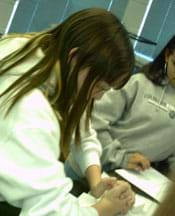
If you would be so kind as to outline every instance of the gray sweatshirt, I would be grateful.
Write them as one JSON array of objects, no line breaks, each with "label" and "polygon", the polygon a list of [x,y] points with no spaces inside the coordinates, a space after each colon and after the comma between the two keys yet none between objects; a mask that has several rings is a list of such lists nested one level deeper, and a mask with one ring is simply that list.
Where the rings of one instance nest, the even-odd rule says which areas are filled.
[{"label": "gray sweatshirt", "polygon": [[103,147],[102,162],[103,165],[110,164],[110,168],[126,167],[129,155],[138,152],[146,156],[152,162],[158,162],[167,158],[171,169],[175,169],[175,89],[167,82],[162,86],[157,86],[147,79],[144,74],[139,73],[132,76],[126,85],[120,90],[111,90],[104,95],[101,100],[97,101],[95,104],[93,115],[93,125],[98,134],[98,137],[101,142]]}]

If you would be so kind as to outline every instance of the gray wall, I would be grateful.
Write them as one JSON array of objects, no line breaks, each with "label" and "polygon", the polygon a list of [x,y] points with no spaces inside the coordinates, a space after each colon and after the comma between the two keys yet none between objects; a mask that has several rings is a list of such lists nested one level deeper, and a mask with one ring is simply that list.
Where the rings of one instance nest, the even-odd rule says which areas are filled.
[{"label": "gray wall", "polygon": [[22,32],[39,31],[44,29],[50,27],[51,24],[56,23],[60,21],[63,15],[68,0],[21,0],[18,7],[12,23],[11,25],[10,32]]},{"label": "gray wall", "polygon": [[171,36],[175,34],[175,0],[165,0],[167,1],[161,0],[154,0],[150,11],[149,12],[148,16],[141,35],[142,36],[155,42],[157,42],[158,45],[156,47],[148,45],[146,47],[145,45],[140,43],[137,47],[136,46],[137,51],[149,56],[155,57],[160,51],[164,46],[170,38]]},{"label": "gray wall", "polygon": [[[20,0],[19,4],[9,31],[12,32],[24,32],[39,31],[51,27],[51,25],[61,22],[68,16],[72,13],[81,9],[91,7],[100,7],[105,8],[111,11],[119,17],[119,18],[128,29],[134,33],[136,33],[142,18],[139,14],[139,12],[144,15],[143,4],[148,4],[149,0]],[[141,36],[142,36],[155,42],[157,42],[157,46],[148,45],[140,43],[138,43],[134,50],[136,51],[150,57],[155,57],[156,55],[165,44],[170,37],[175,33],[175,24],[174,20],[175,6],[175,0],[154,0],[145,23]],[[132,7],[128,10],[128,5]],[[127,23],[125,23],[125,18],[127,18]],[[137,2],[137,9],[135,6]]]},{"label": "gray wall", "polygon": [[60,22],[72,13],[82,9],[84,8],[93,7],[99,7],[107,9],[109,9],[116,14],[121,20],[124,13],[125,8],[127,4],[128,0],[21,0],[18,7],[9,31],[12,32],[22,32],[39,31],[49,27],[53,24],[56,23]]}]

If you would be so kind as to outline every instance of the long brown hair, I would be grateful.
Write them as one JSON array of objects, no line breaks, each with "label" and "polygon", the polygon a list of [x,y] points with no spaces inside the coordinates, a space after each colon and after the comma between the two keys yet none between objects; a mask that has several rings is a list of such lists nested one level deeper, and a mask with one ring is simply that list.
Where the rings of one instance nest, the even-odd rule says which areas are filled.
[{"label": "long brown hair", "polygon": [[[128,80],[134,65],[134,56],[132,47],[127,32],[116,16],[110,12],[103,9],[93,8],[89,8],[75,13],[69,17],[62,23],[54,28],[43,32],[35,33],[31,34],[29,39],[24,46],[1,60],[0,69],[0,75],[2,75],[12,68],[26,60],[31,54],[39,48],[42,48],[44,55],[40,61],[24,74],[5,91],[1,96],[10,91],[13,95],[10,109],[25,94],[35,88],[39,87],[49,79],[53,68],[59,60],[60,64],[60,73],[56,74],[57,80],[54,94],[48,99],[52,105],[54,109],[58,111],[62,119],[60,123],[61,127],[61,150],[64,156],[67,154],[72,135],[75,131],[77,144],[80,139],[79,126],[81,117],[86,108],[88,109],[88,116],[90,116],[92,104],[88,96],[93,86],[97,81],[102,80],[110,84],[119,78],[123,77],[123,84]],[[77,96],[77,79],[80,70],[87,67],[91,68]],[[76,63],[72,71],[71,67],[71,60],[68,61],[70,52],[73,48],[77,48],[76,55]]]},{"label": "long brown hair", "polygon": [[166,78],[166,74],[164,70],[165,60],[165,52],[168,50],[170,54],[174,52],[175,50],[175,35],[171,37],[171,38],[160,52],[155,58],[152,62],[144,66],[140,71],[143,71],[148,79],[149,79],[154,83],[158,85],[161,85],[163,80]]}]

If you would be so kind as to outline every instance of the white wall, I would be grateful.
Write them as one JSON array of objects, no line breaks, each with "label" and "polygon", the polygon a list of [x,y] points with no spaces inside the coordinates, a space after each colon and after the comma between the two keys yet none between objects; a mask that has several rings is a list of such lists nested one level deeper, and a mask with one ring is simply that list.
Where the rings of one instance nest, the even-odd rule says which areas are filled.
[{"label": "white wall", "polygon": [[10,17],[12,12],[15,1],[13,0],[0,0],[0,33],[4,33]]}]

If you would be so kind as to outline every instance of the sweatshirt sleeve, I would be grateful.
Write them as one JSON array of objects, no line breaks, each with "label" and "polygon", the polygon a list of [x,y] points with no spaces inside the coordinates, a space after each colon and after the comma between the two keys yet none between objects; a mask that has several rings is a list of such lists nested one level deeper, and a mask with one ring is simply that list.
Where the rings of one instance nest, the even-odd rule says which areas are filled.
[{"label": "sweatshirt sleeve", "polygon": [[135,97],[137,89],[137,85],[131,80],[120,90],[115,90],[113,89],[107,92],[102,98],[102,99],[96,102],[94,108],[92,120],[93,126],[96,131],[103,148],[102,159],[101,157],[102,164],[107,164],[107,163],[111,165],[111,169],[118,167],[126,167],[128,155],[132,153],[128,150],[123,148],[121,143],[117,137],[113,137],[111,128],[118,124],[116,123],[121,120],[130,107]]},{"label": "sweatshirt sleeve", "polygon": [[72,156],[76,164],[79,168],[82,176],[85,176],[85,172],[88,167],[92,165],[96,165],[101,166],[100,158],[102,153],[102,147],[97,137],[96,131],[92,128],[91,123],[90,123],[89,127],[89,131],[86,131],[84,121],[85,123],[85,117],[84,115],[81,121],[81,145],[77,147],[75,144],[72,144],[72,150],[71,148]]},{"label": "sweatshirt sleeve", "polygon": [[72,187],[72,181],[65,176],[63,164],[58,160],[60,152],[59,146],[60,132],[59,125],[55,116],[55,115],[47,101],[39,90],[35,90],[18,102],[5,119],[1,118],[0,126],[1,130],[0,152],[1,156],[0,173],[0,197],[15,206],[21,208],[20,216],[57,216],[73,215],[78,216],[82,215],[92,216],[98,216],[96,209],[90,207],[86,208],[80,206],[77,199],[69,193]]}]

